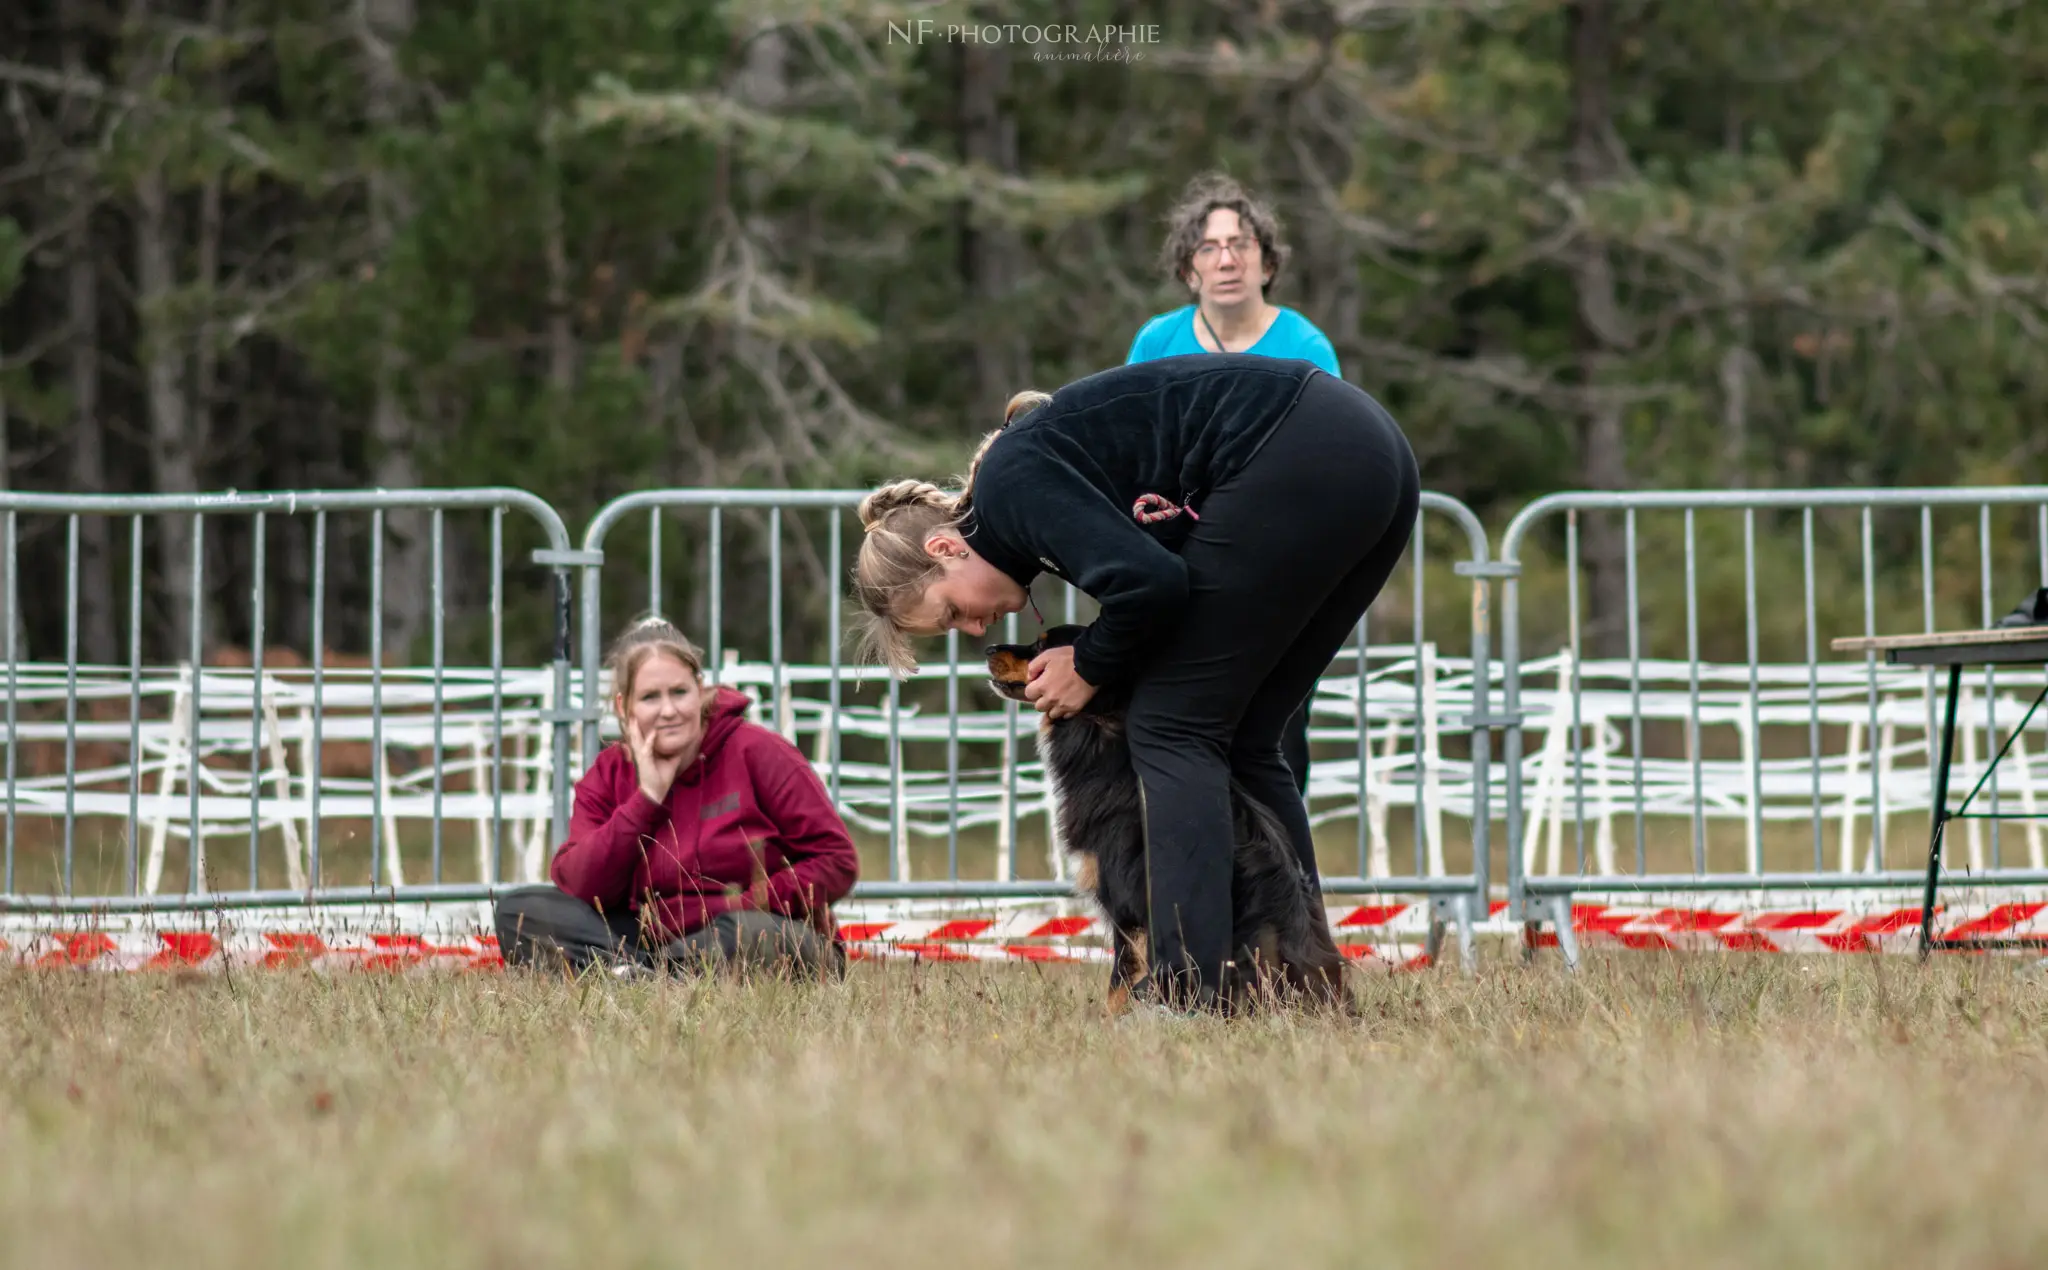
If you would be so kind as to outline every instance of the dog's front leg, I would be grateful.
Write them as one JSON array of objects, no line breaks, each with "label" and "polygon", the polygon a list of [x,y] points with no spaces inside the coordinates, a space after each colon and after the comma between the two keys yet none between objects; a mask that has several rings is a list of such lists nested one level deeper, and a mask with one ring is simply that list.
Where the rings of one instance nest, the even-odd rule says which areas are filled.
[{"label": "dog's front leg", "polygon": [[1112,1018],[1120,1017],[1131,1010],[1133,988],[1142,980],[1147,972],[1146,936],[1143,931],[1130,932],[1112,923],[1113,959],[1106,1005],[1108,1015]]}]

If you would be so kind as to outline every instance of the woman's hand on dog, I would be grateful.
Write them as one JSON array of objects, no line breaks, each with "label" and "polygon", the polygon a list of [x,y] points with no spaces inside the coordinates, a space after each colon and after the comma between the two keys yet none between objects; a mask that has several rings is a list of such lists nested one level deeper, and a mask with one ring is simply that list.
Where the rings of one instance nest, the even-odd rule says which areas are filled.
[{"label": "woman's hand on dog", "polygon": [[1062,719],[1077,713],[1086,706],[1097,689],[1082,678],[1074,666],[1074,650],[1072,646],[1062,646],[1046,650],[1031,661],[1025,696],[1036,708],[1053,719]]}]

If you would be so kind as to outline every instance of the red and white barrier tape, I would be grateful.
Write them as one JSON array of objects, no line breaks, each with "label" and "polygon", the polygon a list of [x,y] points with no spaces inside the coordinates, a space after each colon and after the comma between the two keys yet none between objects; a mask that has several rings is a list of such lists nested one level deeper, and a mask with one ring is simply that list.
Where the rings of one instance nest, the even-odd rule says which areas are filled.
[{"label": "red and white barrier tape", "polygon": [[[99,918],[11,915],[0,917],[0,964],[118,970],[201,970],[254,968],[491,970],[503,967],[486,904],[396,904],[373,909],[243,910],[205,915],[111,915]],[[1813,953],[1909,951],[1917,950],[1920,909],[1873,904],[1867,895],[1845,902],[1780,909],[1574,905],[1572,925],[1582,947],[1642,950]],[[841,933],[854,959],[1000,963],[1106,962],[1107,930],[1100,918],[1062,903],[1038,901],[991,912],[899,916],[901,905],[853,904],[841,906]],[[1421,950],[1431,916],[1428,902],[1333,906],[1328,913],[1339,945],[1359,963],[1394,970],[1429,964]],[[2048,954],[2048,900],[2028,899],[1938,907],[1937,940],[1991,940]],[[1482,935],[1521,935],[1497,900],[1477,928]],[[1555,947],[1556,932],[1540,928],[1536,944]]]},{"label": "red and white barrier tape", "polygon": [[[1594,905],[1573,905],[1572,927],[1582,946],[1675,951],[1749,951],[1771,953],[1846,953],[1918,951],[1922,911],[1920,907],[1828,908],[1747,912],[1695,908],[1631,909]],[[2032,949],[2048,955],[2048,902],[2028,901],[1951,907],[1937,903],[1934,933],[1936,944],[1997,939],[2023,952]],[[1556,932],[1542,930],[1535,939],[1540,946],[1557,946]]]}]

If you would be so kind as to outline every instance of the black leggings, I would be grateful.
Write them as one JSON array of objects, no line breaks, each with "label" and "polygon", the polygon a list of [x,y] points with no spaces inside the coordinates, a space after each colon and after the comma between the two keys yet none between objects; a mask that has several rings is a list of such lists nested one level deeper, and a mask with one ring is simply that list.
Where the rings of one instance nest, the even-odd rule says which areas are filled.
[{"label": "black leggings", "polygon": [[1284,728],[1281,742],[1284,759],[1294,779],[1298,792],[1305,798],[1308,785],[1310,754],[1308,731],[1309,726],[1308,703],[1306,698]]},{"label": "black leggings", "polygon": [[1283,733],[1396,567],[1410,540],[1419,508],[1420,480],[1413,452],[1392,418],[1363,391],[1333,376],[1318,375],[1245,469],[1211,490],[1180,553],[1188,568],[1191,598],[1182,616],[1135,681],[1127,726],[1145,807],[1152,967],[1160,993],[1178,1007],[1211,1003],[1229,952],[1233,842],[1229,780],[1234,777],[1283,824],[1310,879],[1317,873],[1305,802],[1282,751]]},{"label": "black leggings", "polygon": [[726,912],[684,938],[668,941],[647,937],[632,912],[600,912],[596,907],[547,883],[519,888],[500,895],[493,914],[501,953],[508,967],[536,966],[578,973],[593,965],[608,967],[631,964],[678,974],[723,967],[746,973],[771,973],[806,979],[845,973],[844,952],[837,943],[809,924],[776,914],[750,910]]}]

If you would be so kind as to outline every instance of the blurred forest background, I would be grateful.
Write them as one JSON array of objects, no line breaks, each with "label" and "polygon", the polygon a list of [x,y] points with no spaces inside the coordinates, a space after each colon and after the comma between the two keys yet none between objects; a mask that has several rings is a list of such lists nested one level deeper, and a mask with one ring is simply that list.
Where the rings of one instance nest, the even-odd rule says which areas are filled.
[{"label": "blurred forest background", "polygon": [[[2013,483],[2042,479],[2048,439],[2048,6],[2013,0],[1718,0],[1018,0],[998,6],[827,0],[15,0],[0,11],[0,474],[12,490],[123,492],[510,484],[549,499],[576,532],[607,498],[650,486],[851,487],[894,475],[955,473],[1008,394],[1119,364],[1140,322],[1185,297],[1156,267],[1164,211],[1189,176],[1218,167],[1251,184],[1281,210],[1294,255],[1274,294],[1328,331],[1349,377],[1391,405],[1417,445],[1428,487],[1468,501],[1495,532],[1528,499],[1554,489]],[[77,527],[80,658],[126,661],[132,525],[88,516]],[[19,636],[39,658],[65,655],[68,524],[22,515]],[[385,647],[417,658],[431,614],[429,520],[395,513],[383,527]],[[183,655],[192,525],[175,517],[147,525],[142,626],[150,656]],[[266,642],[308,646],[313,537],[305,518],[268,517]],[[206,642],[249,639],[251,523],[210,517],[204,536]],[[368,522],[335,520],[324,570],[326,643],[367,648]],[[824,520],[785,522],[789,638],[819,657],[832,571]],[[946,40],[948,23],[1156,26],[1112,61],[1051,60],[1029,43]],[[1591,647],[1621,648],[1621,522],[1587,518],[1580,541]],[[539,541],[507,521],[508,656],[545,657],[548,598],[522,553]],[[664,528],[662,592],[702,628],[704,523],[680,516]],[[473,614],[488,590],[488,532],[449,517],[446,610]],[[725,526],[723,604],[760,614],[766,544],[733,515]],[[1917,519],[1874,543],[1889,589],[1919,595]],[[1739,530],[1708,540],[1707,601],[1741,606]],[[1997,531],[2000,594],[2031,583],[2032,515]],[[1976,515],[1937,535],[1954,564],[1976,618]],[[1859,568],[1854,524],[1823,540],[1822,573]],[[610,547],[621,577],[650,551],[644,520]],[[451,629],[450,657],[481,658],[480,625]],[[622,614],[647,598],[645,580],[607,588]],[[1643,584],[1674,595],[1668,559]],[[1739,617],[1708,633],[1740,650]]]}]

